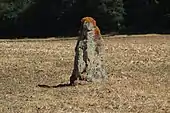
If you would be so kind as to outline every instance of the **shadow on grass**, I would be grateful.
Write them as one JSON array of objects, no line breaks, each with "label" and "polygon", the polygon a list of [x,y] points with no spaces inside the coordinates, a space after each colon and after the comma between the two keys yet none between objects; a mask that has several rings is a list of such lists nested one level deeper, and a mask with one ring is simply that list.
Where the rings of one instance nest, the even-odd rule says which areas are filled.
[{"label": "shadow on grass", "polygon": [[55,86],[43,85],[38,84],[37,86],[41,88],[55,88],[68,87],[73,86],[73,85],[66,83],[64,84],[60,84]]},{"label": "shadow on grass", "polygon": [[73,84],[67,83],[62,83],[55,86],[51,86],[42,84],[38,84],[37,87],[44,88],[56,88],[67,87],[81,85],[86,85],[90,82],[84,81],[77,81],[77,82]]}]

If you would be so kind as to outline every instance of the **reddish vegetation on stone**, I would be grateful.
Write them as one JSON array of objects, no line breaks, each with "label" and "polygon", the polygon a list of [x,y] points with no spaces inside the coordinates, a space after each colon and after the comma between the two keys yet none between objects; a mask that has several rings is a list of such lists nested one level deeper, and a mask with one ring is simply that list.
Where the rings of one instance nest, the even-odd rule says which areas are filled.
[{"label": "reddish vegetation on stone", "polygon": [[101,81],[107,78],[107,76],[105,72],[104,59],[104,51],[103,40],[100,33],[100,30],[96,24],[96,21],[91,17],[84,17],[83,19],[82,17],[81,23],[80,36],[78,39],[77,44],[75,48],[75,52],[74,67],[72,74],[70,78],[70,84],[74,84],[75,82],[75,80],[77,84],[77,80],[92,81]]}]

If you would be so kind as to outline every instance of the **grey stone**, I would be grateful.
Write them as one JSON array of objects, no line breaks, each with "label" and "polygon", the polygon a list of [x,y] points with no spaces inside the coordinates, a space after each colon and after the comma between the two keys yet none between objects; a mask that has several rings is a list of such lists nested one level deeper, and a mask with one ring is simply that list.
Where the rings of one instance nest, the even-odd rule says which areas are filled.
[{"label": "grey stone", "polygon": [[[106,79],[107,77],[107,75],[105,71],[104,60],[104,43],[101,35],[99,31],[99,34],[95,34],[95,29],[96,31],[98,27],[89,22],[88,24],[84,22],[81,24],[80,35],[77,41],[76,48],[75,46],[75,51],[74,68],[72,74],[70,78],[70,84],[74,84],[76,82],[74,81],[81,80],[91,82],[100,82]],[[87,27],[91,26],[90,27],[90,28]]]}]

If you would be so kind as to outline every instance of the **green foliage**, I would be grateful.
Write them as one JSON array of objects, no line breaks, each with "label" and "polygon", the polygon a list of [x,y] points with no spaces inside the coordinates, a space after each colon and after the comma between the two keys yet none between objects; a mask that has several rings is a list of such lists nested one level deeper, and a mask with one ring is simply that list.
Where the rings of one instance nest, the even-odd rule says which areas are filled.
[{"label": "green foliage", "polygon": [[1,31],[10,29],[14,29],[25,33],[25,30],[28,34],[33,32],[35,33],[39,33],[54,34],[52,33],[61,34],[67,34],[67,32],[72,33],[77,33],[80,23],[80,18],[87,16],[91,16],[96,19],[98,27],[100,27],[101,31],[108,32],[122,31],[122,27],[125,32],[144,32],[155,31],[153,32],[159,31],[170,30],[169,23],[170,25],[170,9],[168,0],[0,0],[0,29]]},{"label": "green foliage", "polygon": [[100,5],[98,5],[98,12],[99,10],[98,14],[100,15],[98,15],[101,20],[102,25],[103,24],[102,26],[106,26],[105,29],[107,30],[111,29],[110,30],[112,29],[117,30],[115,29],[119,30],[120,25],[124,20],[124,16],[125,12],[124,7],[123,0],[100,0]]},{"label": "green foliage", "polygon": [[24,12],[27,8],[29,8],[30,5],[34,3],[30,0],[21,0],[23,1],[19,0],[7,0],[9,1],[1,2],[0,4],[1,8],[0,6],[1,10],[0,12],[1,14],[1,19],[6,20],[10,19],[12,20],[17,18],[19,14]]}]

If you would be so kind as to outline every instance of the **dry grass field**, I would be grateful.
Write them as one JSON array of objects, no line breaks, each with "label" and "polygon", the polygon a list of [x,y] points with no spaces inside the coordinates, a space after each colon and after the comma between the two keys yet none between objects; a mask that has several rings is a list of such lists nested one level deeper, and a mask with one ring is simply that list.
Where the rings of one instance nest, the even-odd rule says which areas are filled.
[{"label": "dry grass field", "polygon": [[[148,36],[132,37],[128,36],[123,38],[119,37],[115,38],[105,38],[106,62],[106,67],[109,78],[105,83],[91,83],[82,85],[72,86],[58,87],[56,85],[68,83],[73,68],[74,48],[77,40],[49,40],[35,41],[37,40],[29,41],[0,41],[0,113],[84,113],[157,113],[170,113],[170,36]],[[39,87],[38,84],[52,86],[50,87]]]}]

